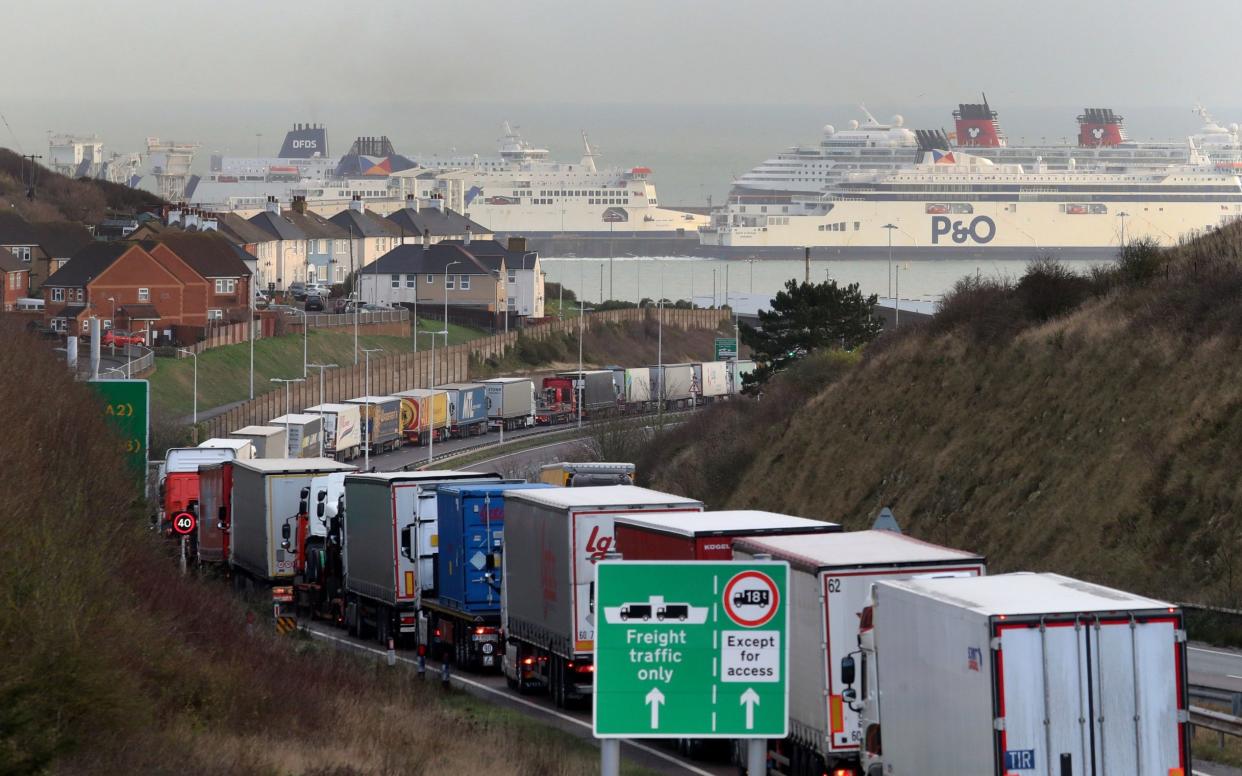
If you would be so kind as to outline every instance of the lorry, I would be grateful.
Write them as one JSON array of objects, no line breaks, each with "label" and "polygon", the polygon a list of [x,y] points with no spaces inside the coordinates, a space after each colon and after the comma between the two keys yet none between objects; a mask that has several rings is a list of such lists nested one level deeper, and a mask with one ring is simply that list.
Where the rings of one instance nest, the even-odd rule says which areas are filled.
[{"label": "lorry", "polygon": [[196,545],[197,559],[200,564],[224,564],[229,558],[229,530],[232,501],[233,461],[223,461],[199,467],[199,513],[196,531]]},{"label": "lorry", "polygon": [[560,372],[556,377],[544,378],[543,385],[546,393],[550,381],[554,381],[557,386],[567,381],[573,392],[571,396],[575,404],[575,413],[580,400],[583,417],[597,418],[615,413],[618,405],[618,398],[613,381],[613,373],[609,370],[585,370],[581,372],[575,371]]},{"label": "lorry", "polygon": [[487,407],[485,386],[480,383],[451,383],[438,386],[435,389],[445,391],[448,396],[449,430],[451,438],[461,438],[487,433]]},{"label": "lorry", "polygon": [[402,433],[407,441],[416,445],[426,444],[428,440],[441,441],[449,436],[449,403],[447,391],[437,389],[412,389],[394,394],[400,401],[400,422]]},{"label": "lorry", "polygon": [[536,403],[535,421],[537,425],[553,425],[570,422],[576,418],[577,414],[572,378],[559,376],[552,376],[543,378]]},{"label": "lorry", "polygon": [[489,429],[497,429],[510,430],[535,426],[536,409],[534,383],[530,378],[495,378],[479,381],[484,385]]},{"label": "lorry", "polygon": [[789,688],[789,737],[769,743],[769,761],[776,764],[770,772],[793,776],[808,773],[854,773],[859,763],[860,740],[857,711],[847,703],[835,666],[857,647],[858,622],[871,586],[883,580],[933,576],[982,576],[985,572],[985,558],[973,553],[935,545],[891,531],[864,531],[761,537],[737,537],[733,543],[734,560],[750,560],[761,554],[790,563],[790,603],[795,616],[790,617],[789,675],[799,677]]},{"label": "lorry", "polygon": [[324,458],[235,460],[232,465],[232,489],[229,519],[229,564],[235,583],[290,584],[306,562],[306,549],[311,542],[311,536],[323,536],[327,532],[319,520],[310,520],[306,513],[307,499],[322,490],[342,490],[344,473],[355,471],[355,467]]},{"label": "lorry", "polygon": [[653,400],[652,381],[651,369],[646,367],[624,369],[623,386],[621,396],[622,408],[627,412],[640,412],[645,411]]},{"label": "lorry", "polygon": [[743,386],[743,377],[755,370],[756,364],[753,360],[745,359],[740,360],[733,360],[725,362],[727,366],[729,385],[729,393],[733,395],[741,394]]},{"label": "lorry", "polygon": [[540,482],[562,487],[577,487],[620,484],[625,485],[633,485],[635,476],[635,465],[631,463],[607,462],[562,462],[543,465],[540,471]]},{"label": "lorry", "polygon": [[958,774],[1056,776],[1123,774],[1130,776],[1166,776],[1191,773],[1186,641],[1182,611],[1172,604],[1054,574],[1016,573],[985,577],[886,581],[875,584],[855,630],[859,652],[838,662],[846,694],[860,710],[857,719],[863,747],[860,773],[870,776],[954,776]]},{"label": "lorry", "polygon": [[502,549],[506,494],[515,490],[548,488],[553,486],[540,483],[502,483],[492,484],[459,483],[439,486],[438,492],[438,526],[439,548],[436,576],[435,597],[423,596],[419,613],[419,628],[429,649],[460,666],[490,671],[498,669],[501,650],[500,631],[500,592],[503,584],[500,554]]},{"label": "lorry", "polygon": [[253,443],[249,440],[228,438],[210,438],[199,444],[198,447],[203,448],[226,448],[234,450],[234,459],[248,460],[256,457]]},{"label": "lorry", "polygon": [[271,419],[269,425],[285,428],[287,435],[287,452],[285,457],[300,458],[321,457],[321,440],[322,422],[319,414],[291,413]]},{"label": "lorry", "polygon": [[671,513],[644,514],[620,517],[615,520],[616,545],[624,560],[733,560],[733,542],[740,537],[762,537],[841,532],[839,524],[771,512],[754,510],[706,511],[701,514]]},{"label": "lorry", "polygon": [[287,434],[284,427],[264,426],[253,425],[244,427],[230,433],[229,438],[246,440],[250,441],[255,449],[254,457],[261,459],[283,458],[287,456],[288,449]]},{"label": "lorry", "polygon": [[653,397],[655,401],[664,403],[665,409],[674,409],[688,406],[693,398],[694,375],[692,364],[665,364],[650,367],[651,382]]},{"label": "lorry", "polygon": [[699,403],[705,404],[713,402],[729,395],[730,389],[727,362],[720,361],[693,363],[695,394]]},{"label": "lorry", "polygon": [[362,638],[374,637],[380,644],[414,641],[426,647],[427,637],[419,638],[418,612],[423,596],[433,597],[435,592],[435,567],[439,548],[437,488],[441,485],[466,482],[481,483],[502,481],[496,473],[433,470],[425,471],[350,474],[345,479],[345,514],[343,520],[343,559],[346,578],[344,623],[350,634]]},{"label": "lorry", "polygon": [[305,408],[305,413],[319,415],[322,420],[323,455],[339,461],[350,461],[356,459],[362,452],[361,411],[357,404],[325,403]]},{"label": "lorry", "polygon": [[398,449],[402,443],[401,412],[401,401],[398,397],[382,396],[364,396],[344,401],[344,403],[359,406],[362,431],[362,442],[364,449],[369,448],[372,455]]},{"label": "lorry", "polygon": [[509,685],[521,692],[545,688],[559,707],[590,699],[593,688],[595,563],[614,551],[614,518],[644,512],[702,512],[702,502],[630,485],[603,486],[514,491],[506,494],[503,563],[506,583],[502,589],[502,627],[506,644],[501,668]]},{"label": "lorry", "polygon": [[200,484],[199,466],[234,460],[235,450],[228,448],[217,448],[191,447],[187,448],[172,448],[167,451],[162,478],[159,483],[160,525],[171,531],[170,519],[177,513],[187,511],[199,516]]}]

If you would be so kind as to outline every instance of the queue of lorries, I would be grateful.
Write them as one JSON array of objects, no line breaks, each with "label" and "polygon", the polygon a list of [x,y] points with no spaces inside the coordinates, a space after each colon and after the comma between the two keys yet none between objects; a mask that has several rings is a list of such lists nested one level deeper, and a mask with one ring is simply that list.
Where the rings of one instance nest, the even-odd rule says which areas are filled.
[{"label": "queue of lorries", "polygon": [[[447,470],[374,473],[326,458],[249,459],[229,456],[231,441],[170,453],[169,478],[196,456],[201,489],[192,552],[199,563],[219,567],[238,587],[269,589],[289,614],[332,622],[358,637],[416,650],[473,671],[500,671],[516,693],[547,692],[558,706],[583,705],[594,691],[595,562],[618,553],[623,560],[783,560],[789,563],[789,736],[769,745],[768,772],[793,776],[957,776],[1085,776],[1089,774],[1190,775],[1185,632],[1180,609],[1171,604],[1052,574],[1015,573],[987,576],[984,557],[885,530],[843,531],[838,524],[764,511],[710,511],[699,501],[634,486],[630,464],[556,464],[545,468],[538,483],[505,480],[495,473]],[[677,743],[687,755],[709,755],[712,742],[685,740]]]}]

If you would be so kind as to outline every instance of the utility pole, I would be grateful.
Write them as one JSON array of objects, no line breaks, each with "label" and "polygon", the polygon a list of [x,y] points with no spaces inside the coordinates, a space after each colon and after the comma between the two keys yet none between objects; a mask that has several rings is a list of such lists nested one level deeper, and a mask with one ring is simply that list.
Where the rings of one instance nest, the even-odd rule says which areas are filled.
[{"label": "utility pole", "polygon": [[[349,244],[350,260],[350,285],[354,298],[354,308],[355,318],[354,325],[355,334],[354,351],[354,365],[357,366],[359,361],[359,309],[361,305],[360,284],[360,276],[355,273],[354,254],[351,223]],[[376,280],[378,284],[378,275]]]},{"label": "utility pole", "polygon": [[899,227],[891,223],[889,223],[882,226],[887,230],[888,238],[888,296],[891,300],[893,296],[893,279],[892,256],[892,232]]},{"label": "utility pole", "polygon": [[[26,186],[26,195],[28,199],[34,199],[35,195],[37,179],[37,172],[38,168],[36,160],[41,160],[43,155],[21,155],[22,161],[23,184]],[[25,163],[28,159],[30,163],[30,173],[29,177],[25,176]]]},{"label": "utility pole", "polygon": [[585,307],[583,300],[579,300],[579,311],[578,364],[579,368],[576,379],[575,396],[577,407],[577,428],[581,432],[583,416],[582,406],[585,390],[585,380],[583,372],[583,326],[585,313],[594,311],[594,309]]},{"label": "utility pole", "polygon": [[810,246],[804,248],[805,284],[810,285]]}]

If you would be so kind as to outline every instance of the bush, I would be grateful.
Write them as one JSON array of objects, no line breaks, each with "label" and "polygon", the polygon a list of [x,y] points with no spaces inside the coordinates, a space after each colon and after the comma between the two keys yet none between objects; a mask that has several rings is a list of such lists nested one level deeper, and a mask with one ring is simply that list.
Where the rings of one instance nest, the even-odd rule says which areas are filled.
[{"label": "bush", "polygon": [[1022,327],[1023,310],[1014,298],[1014,286],[1008,279],[968,276],[956,282],[951,290],[941,299],[937,313],[931,321],[930,330],[934,333],[943,333],[960,330],[967,334],[971,340],[977,343],[995,343],[1007,340]]},{"label": "bush", "polygon": [[1141,238],[1128,244],[1121,250],[1117,263],[1117,267],[1120,277],[1123,281],[1132,285],[1143,285],[1165,273],[1165,253],[1153,238]]},{"label": "bush", "polygon": [[1031,262],[1014,290],[1027,315],[1035,321],[1042,322],[1057,317],[1078,307],[1090,295],[1092,285],[1090,279],[1073,271],[1053,258],[1041,258]]}]

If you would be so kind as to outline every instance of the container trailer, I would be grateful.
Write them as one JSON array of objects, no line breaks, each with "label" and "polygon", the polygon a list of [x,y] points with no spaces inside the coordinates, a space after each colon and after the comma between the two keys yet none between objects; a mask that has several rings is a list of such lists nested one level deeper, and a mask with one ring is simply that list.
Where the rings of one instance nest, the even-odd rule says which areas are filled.
[{"label": "container trailer", "polygon": [[422,597],[419,615],[420,642],[460,666],[488,670],[498,669],[501,650],[500,623],[500,592],[503,584],[501,558],[506,492],[553,487],[542,483],[509,483],[487,484],[462,483],[442,485],[438,489],[438,526],[439,548],[436,576],[435,596]]},{"label": "container trailer", "polygon": [[694,374],[692,364],[665,364],[650,367],[651,383],[653,396],[656,401],[663,401],[666,409],[680,408],[689,405],[693,398]]},{"label": "container trailer", "polygon": [[730,394],[727,362],[720,361],[693,363],[695,395],[701,403],[710,403]]},{"label": "container trailer", "polygon": [[652,388],[652,369],[645,367],[625,369],[621,396],[623,405],[627,412],[642,412],[654,399]]},{"label": "container trailer", "polygon": [[730,394],[740,394],[742,391],[744,375],[751,373],[755,370],[756,366],[754,360],[745,359],[725,362],[728,370],[729,390]]},{"label": "container trailer", "polygon": [[789,684],[789,736],[782,741],[770,741],[769,760],[777,765],[771,771],[792,776],[813,772],[820,774],[840,768],[850,773],[859,766],[858,712],[846,702],[837,669],[842,658],[857,649],[858,622],[872,584],[884,580],[937,576],[979,576],[985,573],[985,559],[973,553],[934,545],[892,531],[867,531],[762,537],[738,537],[733,542],[734,558],[749,560],[762,553],[790,563],[790,675],[800,679]]},{"label": "container trailer", "polygon": [[607,462],[561,462],[543,465],[540,472],[540,482],[562,487],[577,487],[611,485],[633,485],[635,476],[635,465],[631,463]]},{"label": "container trailer", "polygon": [[400,421],[402,433],[407,441],[417,445],[426,444],[428,440],[441,441],[449,436],[449,397],[446,391],[439,389],[427,389],[423,388],[403,391],[393,395],[400,400]]},{"label": "container trailer", "polygon": [[1163,776],[1191,773],[1185,629],[1181,610],[1172,604],[1053,574],[1018,573],[976,578],[886,580],[875,585],[856,631],[859,656],[842,656],[841,681],[859,709],[857,735],[863,742],[862,773],[898,776],[956,776],[960,774],[1007,776],[1086,776],[1096,774]]},{"label": "container trailer", "polygon": [[322,422],[323,457],[328,457],[340,461],[354,460],[362,454],[361,408],[357,404],[326,403],[306,408],[305,413],[321,416]]},{"label": "container trailer", "polygon": [[291,413],[271,419],[268,425],[284,428],[287,433],[287,450],[285,458],[304,458],[321,457],[320,437],[322,426],[319,414]]},{"label": "container trailer", "polygon": [[740,537],[765,537],[798,534],[834,533],[843,530],[839,524],[759,510],[739,510],[735,511],[706,511],[701,514],[673,513],[644,514],[620,517],[615,520],[616,545],[624,560],[733,560],[733,542]]},{"label": "container trailer", "polygon": [[613,373],[609,370],[585,370],[581,372],[576,371],[559,372],[556,378],[545,378],[544,383],[545,391],[550,380],[569,380],[574,392],[575,412],[577,408],[577,402],[581,401],[583,417],[599,417],[615,412],[618,400],[613,381]]},{"label": "container trailer", "polygon": [[451,383],[437,386],[436,390],[442,390],[447,393],[450,437],[459,438],[483,434],[487,432],[487,414],[486,387],[481,383]]},{"label": "container trailer", "polygon": [[535,426],[536,404],[534,382],[529,378],[496,378],[480,381],[484,385],[489,428],[510,430]]},{"label": "container trailer", "polygon": [[234,459],[247,460],[256,458],[254,445],[251,441],[243,439],[225,438],[210,438],[199,444],[198,447],[203,448],[226,448],[234,450]]},{"label": "container trailer", "polygon": [[430,471],[351,474],[345,478],[346,512],[344,519],[343,552],[346,581],[344,623],[352,635],[363,637],[373,636],[381,643],[416,639],[418,628],[417,614],[423,595],[435,596],[435,566],[439,548],[437,488],[444,484],[500,482],[500,476],[490,472]]},{"label": "container trailer", "polygon": [[251,442],[255,452],[254,457],[260,459],[287,458],[288,450],[287,434],[284,427],[264,426],[246,426],[228,434],[230,438],[247,440]]},{"label": "container trailer", "polygon": [[370,453],[374,455],[399,448],[402,443],[401,412],[401,401],[398,397],[384,396],[364,396],[344,401],[344,403],[359,406],[362,430],[362,442],[364,449],[370,447]]},{"label": "container trailer", "polygon": [[506,642],[502,669],[510,686],[521,690],[547,688],[558,707],[590,698],[593,684],[595,562],[607,556],[614,549],[614,518],[641,512],[702,512],[702,502],[631,485],[512,491],[506,495],[503,563],[506,583],[502,589],[502,625]]}]

